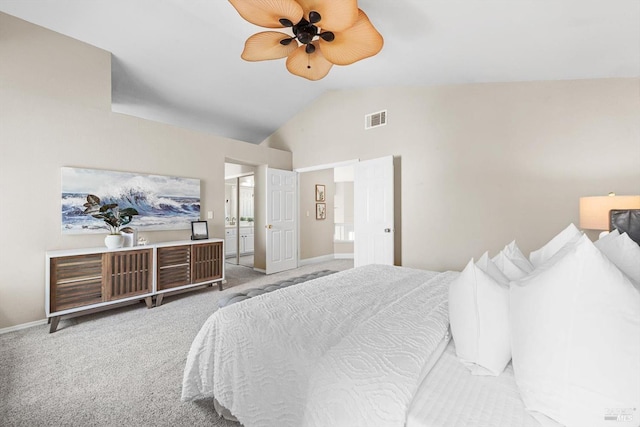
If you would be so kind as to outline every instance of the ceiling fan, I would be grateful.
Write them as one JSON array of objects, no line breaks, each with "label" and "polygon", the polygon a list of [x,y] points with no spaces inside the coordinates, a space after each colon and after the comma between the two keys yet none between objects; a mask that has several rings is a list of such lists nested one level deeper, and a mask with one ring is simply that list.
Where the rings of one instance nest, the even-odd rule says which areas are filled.
[{"label": "ceiling fan", "polygon": [[382,49],[383,39],[363,11],[358,8],[357,0],[228,0],[245,20],[259,26],[279,30],[259,32],[248,38],[241,56],[246,61],[257,61],[287,58],[286,67],[292,74],[312,80],[319,80],[326,76],[333,65],[348,65],[376,54]]}]

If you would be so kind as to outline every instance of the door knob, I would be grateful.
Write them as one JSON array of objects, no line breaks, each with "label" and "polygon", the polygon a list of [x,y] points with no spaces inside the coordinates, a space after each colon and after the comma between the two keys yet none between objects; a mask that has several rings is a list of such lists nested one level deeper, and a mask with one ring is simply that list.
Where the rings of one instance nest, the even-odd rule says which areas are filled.
[{"label": "door knob", "polygon": [[385,228],[384,231],[386,233],[391,233],[391,229],[389,228]]},{"label": "door knob", "polygon": [[268,228],[266,229],[272,229],[272,225],[270,224],[264,227]]}]

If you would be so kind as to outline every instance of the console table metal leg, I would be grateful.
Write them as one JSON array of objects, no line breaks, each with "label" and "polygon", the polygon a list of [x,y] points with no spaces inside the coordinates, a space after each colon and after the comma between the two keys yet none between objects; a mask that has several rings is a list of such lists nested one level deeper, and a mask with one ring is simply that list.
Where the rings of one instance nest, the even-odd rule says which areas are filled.
[{"label": "console table metal leg", "polygon": [[223,290],[223,286],[222,281],[219,281],[218,284],[219,291],[222,291]]},{"label": "console table metal leg", "polygon": [[60,318],[60,316],[55,316],[57,317],[53,317],[49,318],[50,324],[50,333],[52,333],[56,331]]},{"label": "console table metal leg", "polygon": [[162,304],[162,302],[164,294],[158,294],[156,298],[156,301],[155,306],[158,307]]},{"label": "console table metal leg", "polygon": [[145,303],[148,309],[152,308],[153,307],[152,298],[151,296],[145,298]]}]

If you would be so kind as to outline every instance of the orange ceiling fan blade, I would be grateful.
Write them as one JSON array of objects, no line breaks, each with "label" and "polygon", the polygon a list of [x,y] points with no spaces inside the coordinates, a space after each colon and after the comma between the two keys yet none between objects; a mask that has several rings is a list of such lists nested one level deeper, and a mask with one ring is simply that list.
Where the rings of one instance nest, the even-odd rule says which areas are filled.
[{"label": "orange ceiling fan blade", "polygon": [[371,23],[366,14],[360,9],[356,23],[352,27],[340,32],[334,32],[335,39],[331,41],[320,40],[320,45],[326,59],[332,63],[338,65],[348,65],[368,57],[375,55],[382,49],[384,42],[383,38]]},{"label": "orange ceiling fan blade", "polygon": [[283,26],[279,20],[282,18],[290,20],[294,24],[300,21],[303,15],[303,10],[299,3],[294,0],[228,0],[244,19],[258,26],[269,28],[282,28]]},{"label": "orange ceiling fan blade", "polygon": [[[298,47],[298,43],[290,38],[287,34],[275,31],[259,32],[251,36],[245,43],[245,47],[241,56],[245,61],[257,61],[277,59],[286,57],[292,53]],[[289,40],[289,44],[285,45],[280,43],[283,40]]]},{"label": "orange ceiling fan blade", "polygon": [[321,15],[321,19],[317,24],[322,30],[338,32],[345,30],[353,25],[356,21],[358,17],[358,9],[357,0],[297,0],[304,10],[304,17],[308,19],[311,11],[317,12]]},{"label": "orange ceiling fan blade", "polygon": [[311,80],[319,80],[326,76],[333,65],[332,63],[326,60],[316,42],[311,43],[316,47],[315,51],[310,54],[306,53],[305,46],[300,46],[291,54],[289,56],[286,62],[287,69],[293,74]]}]

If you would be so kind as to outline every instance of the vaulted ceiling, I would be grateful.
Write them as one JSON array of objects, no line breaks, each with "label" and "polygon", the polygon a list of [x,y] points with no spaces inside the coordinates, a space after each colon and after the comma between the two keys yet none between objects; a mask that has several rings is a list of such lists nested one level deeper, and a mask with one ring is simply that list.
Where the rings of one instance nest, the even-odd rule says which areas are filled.
[{"label": "vaulted ceiling", "polygon": [[240,57],[246,38],[262,29],[243,20],[227,0],[0,0],[1,11],[112,52],[113,111],[118,112],[258,144],[326,91],[369,87],[602,78],[617,77],[640,77],[640,0],[360,0],[359,4],[384,38],[384,47],[378,55],[348,66],[334,66],[327,77],[318,81],[309,81],[287,73],[284,60],[245,62]]}]

